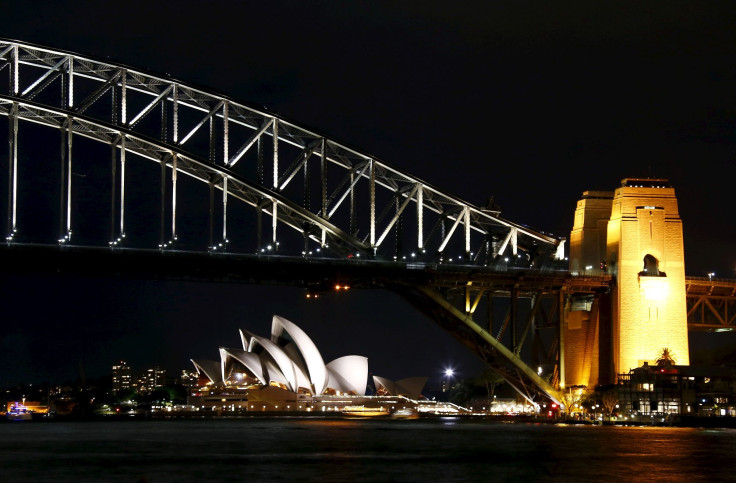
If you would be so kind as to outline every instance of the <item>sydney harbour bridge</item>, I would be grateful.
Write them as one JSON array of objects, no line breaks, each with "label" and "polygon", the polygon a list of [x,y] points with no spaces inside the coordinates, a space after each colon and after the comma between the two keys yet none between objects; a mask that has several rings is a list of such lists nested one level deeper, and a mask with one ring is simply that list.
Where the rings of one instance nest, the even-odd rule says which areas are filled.
[{"label": "sydney harbour bridge", "polygon": [[[326,291],[375,287],[396,292],[480,356],[528,400],[560,400],[560,388],[564,388],[565,342],[560,328],[565,308],[578,303],[598,312],[613,284],[610,275],[570,274],[565,257],[565,240],[503,218],[496,206],[475,206],[369,154],[342,144],[313,129],[210,90],[124,65],[23,42],[0,39],[0,124],[7,124],[8,151],[0,159],[7,167],[6,236],[0,252],[2,273],[40,273],[291,285],[305,288],[305,296],[318,297]],[[732,330],[736,324],[736,283],[687,278],[689,330]]]}]

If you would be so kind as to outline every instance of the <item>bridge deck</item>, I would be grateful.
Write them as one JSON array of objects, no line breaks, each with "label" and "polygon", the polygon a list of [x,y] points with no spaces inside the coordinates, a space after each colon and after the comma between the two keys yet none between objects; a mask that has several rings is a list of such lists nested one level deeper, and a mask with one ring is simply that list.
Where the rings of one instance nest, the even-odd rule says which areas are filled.
[{"label": "bridge deck", "polygon": [[450,289],[471,286],[506,294],[514,288],[519,293],[562,290],[577,293],[590,293],[608,290],[612,277],[573,276],[563,271],[538,272],[521,270],[494,271],[473,266],[389,262],[368,260],[288,257],[273,255],[252,255],[150,250],[135,250],[65,246],[11,244],[0,247],[0,273],[13,274],[32,273],[65,276],[106,276],[127,278],[288,285],[317,290],[330,290],[335,283],[349,283],[356,288],[383,288],[386,281],[399,281],[416,285],[428,285]]}]

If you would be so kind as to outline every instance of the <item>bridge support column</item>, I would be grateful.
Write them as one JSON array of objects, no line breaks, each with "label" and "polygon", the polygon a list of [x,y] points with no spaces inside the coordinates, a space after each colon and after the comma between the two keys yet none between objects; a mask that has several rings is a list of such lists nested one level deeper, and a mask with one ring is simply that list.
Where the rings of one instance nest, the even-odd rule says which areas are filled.
[{"label": "bridge support column", "polygon": [[557,306],[559,323],[558,324],[558,339],[559,343],[558,354],[559,388],[563,390],[566,386],[565,367],[565,347],[566,347],[564,334],[565,300],[565,295],[561,290],[558,294],[558,301]]},{"label": "bridge support column", "polygon": [[210,251],[214,246],[214,182],[210,179],[208,183],[209,189],[209,243]]},{"label": "bridge support column", "polygon": [[61,152],[60,175],[60,229],[59,244],[67,243],[71,237],[71,213],[72,167],[72,148],[73,134],[72,125],[73,121],[71,116],[68,116],[61,130]]},{"label": "bridge support column", "polygon": [[256,207],[256,221],[257,225],[256,240],[256,249],[257,253],[260,253],[262,249],[262,238],[263,222],[262,218],[264,205],[265,200],[260,199]]},{"label": "bridge support column", "polygon": [[9,169],[8,182],[8,206],[7,235],[6,240],[11,243],[17,230],[17,182],[18,178],[17,169],[18,151],[17,147],[18,139],[18,107],[17,103],[13,103],[10,111],[9,128],[9,161],[8,165]]},{"label": "bridge support column", "polygon": [[173,242],[177,240],[176,214],[177,202],[177,184],[178,162],[178,154],[173,152],[172,157],[172,195],[171,222],[171,241]]},{"label": "bridge support column", "polygon": [[272,237],[273,249],[276,250],[278,249],[277,233],[278,217],[278,204],[276,200],[272,200]]},{"label": "bridge support column", "polygon": [[160,161],[160,223],[160,227],[159,248],[163,249],[165,245],[165,211],[167,197],[166,194],[166,157],[162,157]]}]

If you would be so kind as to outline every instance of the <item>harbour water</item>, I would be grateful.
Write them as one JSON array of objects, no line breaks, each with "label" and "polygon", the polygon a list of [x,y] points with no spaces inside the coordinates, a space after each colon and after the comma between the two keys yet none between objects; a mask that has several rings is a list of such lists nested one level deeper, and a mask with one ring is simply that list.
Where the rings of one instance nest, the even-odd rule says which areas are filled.
[{"label": "harbour water", "polygon": [[0,424],[0,481],[63,481],[165,482],[224,481],[629,481],[733,481],[736,458],[736,430],[658,427],[622,427],[494,422],[448,418],[412,420],[303,419],[287,418],[114,421],[91,422],[24,422]]}]

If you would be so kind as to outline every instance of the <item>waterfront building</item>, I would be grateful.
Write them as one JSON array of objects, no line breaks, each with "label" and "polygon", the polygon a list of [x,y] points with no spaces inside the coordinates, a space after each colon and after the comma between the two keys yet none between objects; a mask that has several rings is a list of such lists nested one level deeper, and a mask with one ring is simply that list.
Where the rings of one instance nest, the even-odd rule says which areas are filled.
[{"label": "waterfront building", "polygon": [[112,391],[116,393],[122,390],[130,388],[132,383],[131,370],[130,366],[125,361],[121,360],[116,364],[112,366]]},{"label": "waterfront building", "polygon": [[719,366],[650,365],[646,363],[640,367],[633,369],[626,374],[618,375],[619,414],[629,417],[650,416],[690,415],[695,416],[725,416],[736,417],[736,368]]},{"label": "waterfront building", "polygon": [[396,383],[380,377],[383,393],[377,396],[366,396],[368,377],[368,361],[366,357],[355,355],[343,356],[325,364],[317,347],[301,328],[283,317],[274,316],[272,320],[271,337],[265,338],[241,329],[240,334],[242,348],[219,348],[220,360],[191,360],[198,374],[198,383],[189,390],[188,405],[200,409],[238,411],[339,411],[347,407],[368,407],[383,408],[387,411],[416,408],[416,401],[427,378],[409,378]]}]

